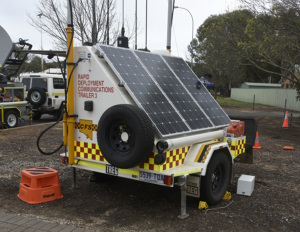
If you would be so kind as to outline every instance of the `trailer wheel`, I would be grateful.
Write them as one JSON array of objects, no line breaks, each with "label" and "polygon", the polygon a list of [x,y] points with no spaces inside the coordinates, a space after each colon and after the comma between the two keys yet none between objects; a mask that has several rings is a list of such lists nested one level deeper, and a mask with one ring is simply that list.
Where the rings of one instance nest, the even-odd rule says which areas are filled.
[{"label": "trailer wheel", "polygon": [[97,136],[98,145],[105,159],[113,166],[121,168],[130,168],[135,167],[145,161],[151,155],[154,144],[154,134],[151,121],[150,120],[144,111],[136,106],[130,105],[115,105],[105,111],[98,123]]},{"label": "trailer wheel", "polygon": [[31,105],[36,106],[40,106],[45,103],[46,99],[46,93],[44,89],[36,87],[33,87],[28,91],[27,98]]},{"label": "trailer wheel", "polygon": [[218,151],[212,157],[209,163],[207,168],[206,175],[202,177],[201,184],[201,196],[208,204],[212,206],[217,204],[221,202],[226,191],[229,182],[230,170],[230,162],[225,153]]},{"label": "trailer wheel", "polygon": [[18,117],[19,117],[17,112],[14,110],[10,110],[5,113],[5,123],[8,128],[12,128],[17,127],[18,123]]}]

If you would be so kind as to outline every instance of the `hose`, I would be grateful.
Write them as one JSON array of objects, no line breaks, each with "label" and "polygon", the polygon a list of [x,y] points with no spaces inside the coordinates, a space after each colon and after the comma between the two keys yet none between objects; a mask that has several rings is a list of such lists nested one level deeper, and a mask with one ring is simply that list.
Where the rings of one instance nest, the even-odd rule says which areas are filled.
[{"label": "hose", "polygon": [[63,146],[63,141],[60,145],[60,146],[53,151],[49,152],[43,151],[40,146],[40,140],[45,133],[55,126],[62,120],[64,108],[63,105],[66,102],[62,102],[60,106],[60,116],[55,123],[51,125],[41,132],[39,136],[38,135],[37,143],[37,147],[40,153],[44,155],[52,155],[60,150]]}]

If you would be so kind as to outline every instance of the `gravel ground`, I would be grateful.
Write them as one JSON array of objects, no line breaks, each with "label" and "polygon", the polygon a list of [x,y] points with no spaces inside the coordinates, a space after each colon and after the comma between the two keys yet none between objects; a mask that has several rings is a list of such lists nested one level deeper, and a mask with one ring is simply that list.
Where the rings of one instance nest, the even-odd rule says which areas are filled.
[{"label": "gravel ground", "polygon": [[[190,231],[194,230],[205,231],[299,231],[300,225],[300,167],[300,138],[300,118],[294,118],[291,126],[287,129],[282,129],[283,118],[271,117],[258,117],[261,150],[254,152],[254,165],[234,163],[234,183],[227,188],[232,194],[232,201],[224,201],[220,204],[207,210],[198,210],[199,199],[187,198],[187,211],[190,215],[186,220],[177,219],[180,212],[180,191],[178,187],[170,188],[103,175],[98,183],[92,183],[87,180],[91,173],[81,170],[77,170],[77,188],[72,189],[71,168],[61,165],[60,155],[44,156],[39,153],[36,146],[37,135],[48,125],[45,124],[0,131],[0,207],[4,212],[32,216],[47,221],[52,221],[105,231]],[[58,170],[64,198],[44,204],[30,205],[21,201],[17,197],[22,170],[27,168],[40,166],[47,166]],[[241,174],[253,175],[256,179],[254,192],[251,197],[236,195],[236,188],[237,180]],[[42,140],[43,148],[51,150],[61,144],[62,134],[62,125],[60,124],[46,134],[46,139]],[[286,151],[281,148],[286,145],[295,146],[295,151]],[[257,109],[257,111],[270,110],[269,108]]]}]

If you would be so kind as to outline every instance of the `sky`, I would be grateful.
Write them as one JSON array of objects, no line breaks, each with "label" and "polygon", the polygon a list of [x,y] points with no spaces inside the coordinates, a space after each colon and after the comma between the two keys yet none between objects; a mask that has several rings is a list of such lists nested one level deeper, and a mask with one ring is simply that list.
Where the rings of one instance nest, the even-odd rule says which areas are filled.
[{"label": "sky", "polygon": [[[179,9],[175,9],[173,21],[172,38],[172,55],[176,56],[180,56],[186,59],[188,55],[187,47],[192,38],[192,31],[195,37],[197,29],[210,15],[215,15],[234,10],[238,8],[238,0],[176,0],[175,6],[186,8],[188,10]],[[28,22],[28,14],[37,15],[36,6],[40,0],[32,0],[28,1],[20,0],[2,1],[0,9],[0,24],[8,33],[14,43],[21,38],[26,39],[33,45],[33,49],[41,49],[41,33],[39,29],[31,26]],[[148,0],[148,28],[147,47],[151,50],[166,50],[167,31],[167,24],[168,0]],[[138,4],[138,23],[140,32],[138,35],[138,48],[145,48],[145,6],[146,0],[137,0]],[[124,0],[125,4],[125,19],[133,25],[135,17],[135,4],[136,0]],[[44,32],[42,36],[43,49],[54,49],[50,38]],[[118,17],[122,19],[122,0],[116,0],[116,12]],[[192,28],[192,17],[194,21],[194,28]]]}]

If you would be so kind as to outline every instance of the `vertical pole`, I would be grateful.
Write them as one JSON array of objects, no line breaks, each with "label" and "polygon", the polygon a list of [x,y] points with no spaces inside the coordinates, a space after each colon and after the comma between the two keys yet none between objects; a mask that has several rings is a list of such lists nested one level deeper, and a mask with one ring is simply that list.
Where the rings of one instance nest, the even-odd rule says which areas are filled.
[{"label": "vertical pole", "polygon": [[[67,125],[67,119],[65,110],[63,112],[63,145],[66,146],[67,146],[68,140]],[[65,105],[64,104],[64,109],[65,109]]]},{"label": "vertical pole", "polygon": [[72,181],[73,179],[72,185],[72,189],[75,189],[76,187],[76,168],[72,167],[71,169]]},{"label": "vertical pole", "polygon": [[179,178],[179,182],[178,185],[180,186],[181,192],[181,213],[178,217],[181,219],[187,218],[190,215],[186,213],[186,178],[188,177],[184,176],[180,176]]},{"label": "vertical pole", "polygon": [[254,93],[253,104],[253,109],[254,111],[255,103],[255,95]]},{"label": "vertical pole", "polygon": [[29,115],[30,125],[32,125],[33,115],[32,106],[30,106],[30,111]]},{"label": "vertical pole", "polygon": [[[44,71],[43,62],[43,55],[41,55],[41,65],[42,73]],[[41,50],[43,50],[42,34],[42,25],[41,28]],[[43,13],[42,13],[38,14],[38,15],[40,19],[40,23],[42,23],[42,19]]]},{"label": "vertical pole", "polygon": [[68,101],[67,105],[68,111],[68,120],[67,118],[68,126],[68,148],[69,164],[72,165],[74,164],[74,128],[75,124],[74,113],[74,82],[73,73],[70,77],[70,74],[72,71],[74,65],[73,62],[73,42],[72,38],[73,28],[71,27],[67,27],[67,46],[69,49],[69,54],[67,58],[67,64],[68,84],[69,82],[68,91],[68,97],[67,95]]},{"label": "vertical pole", "polygon": [[4,106],[2,103],[1,110],[1,118],[2,130],[4,126]]},{"label": "vertical pole", "polygon": [[109,0],[107,0],[107,38],[106,36],[107,40],[107,45],[109,45]]},{"label": "vertical pole", "polygon": [[171,53],[171,33],[172,21],[172,17],[173,5],[172,0],[168,0],[168,15],[167,32],[167,47],[166,45],[167,50]]},{"label": "vertical pole", "polygon": [[287,99],[285,99],[284,112],[284,116],[285,118],[285,114],[287,105]]},{"label": "vertical pole", "polygon": [[135,50],[137,50],[137,0],[136,0],[135,7]]},{"label": "vertical pole", "polygon": [[145,37],[145,50],[149,50],[147,48],[147,35],[148,21],[148,0],[146,0],[146,22]]}]

